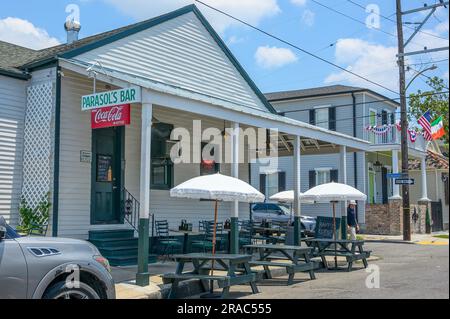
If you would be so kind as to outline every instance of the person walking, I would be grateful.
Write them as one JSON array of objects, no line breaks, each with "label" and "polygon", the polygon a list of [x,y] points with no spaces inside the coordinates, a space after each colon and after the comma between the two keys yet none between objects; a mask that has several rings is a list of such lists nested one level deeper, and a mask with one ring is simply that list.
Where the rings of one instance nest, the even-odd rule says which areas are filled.
[{"label": "person walking", "polygon": [[347,210],[347,225],[348,227],[351,240],[355,240],[357,239],[356,235],[359,230],[359,226],[357,222],[356,213],[356,205],[357,205],[356,201],[352,200],[349,203]]}]

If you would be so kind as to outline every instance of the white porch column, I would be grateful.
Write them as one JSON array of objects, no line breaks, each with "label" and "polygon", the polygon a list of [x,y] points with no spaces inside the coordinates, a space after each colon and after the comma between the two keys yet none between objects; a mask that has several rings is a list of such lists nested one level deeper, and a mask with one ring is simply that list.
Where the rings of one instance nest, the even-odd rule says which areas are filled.
[{"label": "white porch column", "polygon": [[301,187],[301,136],[295,136],[294,139],[294,170],[294,215],[295,213],[294,220],[294,245],[300,246],[301,242],[301,220],[300,222],[301,214],[301,203],[300,199]]},{"label": "white porch column", "polygon": [[[392,150],[392,171],[394,174],[398,174],[399,172],[399,159],[398,155],[399,151],[397,150]],[[393,188],[393,197],[392,195],[391,199],[401,199],[400,192],[400,186],[396,184],[394,180],[392,180]]]},{"label": "white porch column", "polygon": [[141,152],[140,175],[140,218],[148,219],[150,216],[150,191],[151,157],[151,138],[152,116],[152,104],[146,104],[142,104],[141,125]]},{"label": "white porch column", "polygon": [[422,192],[422,196],[421,201],[429,201],[427,189],[427,180],[426,161],[426,157],[424,154],[421,159],[421,178]]},{"label": "white porch column", "polygon": [[[340,146],[340,160],[339,179],[340,183],[345,184],[347,184],[347,150],[346,146]],[[341,205],[341,235],[342,239],[346,239],[347,235],[346,229],[347,230],[346,224],[347,224],[346,218],[347,216],[347,201],[343,201]]]},{"label": "white porch column", "polygon": [[[239,211],[239,201],[234,202],[233,212],[230,220],[231,224],[230,243],[230,253],[235,254],[239,254],[239,227],[238,223]],[[236,122],[232,123],[233,127],[232,142],[232,155],[231,172],[233,177],[239,178],[239,123]]]},{"label": "white porch column", "polygon": [[139,219],[138,260],[138,270],[136,276],[136,284],[140,286],[147,286],[149,282],[148,262],[149,256],[149,249],[150,241],[149,236],[150,200],[150,193],[151,155],[151,138],[152,116],[152,104],[148,103],[142,103],[141,126],[141,155],[140,178],[140,204]]},{"label": "white porch column", "polygon": [[[233,123],[233,134],[232,139],[233,137],[232,146],[232,177],[239,178],[239,126],[240,128],[239,123],[234,122],[236,123]],[[233,217],[237,218],[239,213],[239,201],[234,201]]]}]

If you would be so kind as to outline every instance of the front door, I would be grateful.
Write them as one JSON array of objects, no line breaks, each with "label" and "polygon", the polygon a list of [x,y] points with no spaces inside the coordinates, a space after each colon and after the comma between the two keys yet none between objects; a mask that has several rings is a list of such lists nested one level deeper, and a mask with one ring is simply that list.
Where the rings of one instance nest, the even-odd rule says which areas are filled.
[{"label": "front door", "polygon": [[123,223],[123,218],[121,210],[121,199],[123,180],[123,169],[122,164],[124,145],[124,127],[115,127],[111,128],[93,129],[92,139],[93,145],[92,172],[92,188],[91,211],[91,224],[112,224]]}]

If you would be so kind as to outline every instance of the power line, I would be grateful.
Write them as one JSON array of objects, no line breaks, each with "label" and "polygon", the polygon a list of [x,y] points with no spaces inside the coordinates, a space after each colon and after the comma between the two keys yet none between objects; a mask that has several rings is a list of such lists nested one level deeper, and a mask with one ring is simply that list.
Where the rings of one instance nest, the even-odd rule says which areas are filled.
[{"label": "power line", "polygon": [[399,93],[383,85],[369,79],[361,75],[347,69],[315,54],[294,44],[293,44],[255,26],[242,20],[231,15],[223,11],[205,3],[199,0],[194,0],[197,2],[211,9],[224,15],[245,25],[266,35],[291,47],[317,59],[323,62],[361,79],[365,81],[375,85],[399,96]]},{"label": "power line", "polygon": [[[449,40],[449,39],[433,34],[428,32],[419,30],[418,32],[430,36],[441,39],[445,40]],[[352,0],[347,0],[348,2],[353,4],[363,9],[364,10],[366,10],[366,8],[362,5]],[[395,23],[393,24],[397,24],[397,22],[393,19],[389,17],[379,14],[379,16],[386,20]],[[412,30],[416,31],[416,29],[404,23],[403,24],[404,26]],[[437,19],[436,15],[435,18]]]},{"label": "power line", "polygon": [[[401,99],[399,98],[394,98],[390,99],[382,99],[374,101],[361,102],[353,104],[354,103],[336,105],[331,106],[337,108],[342,107],[346,107],[356,105],[362,105],[378,103],[383,102],[390,102]],[[422,97],[446,94],[450,93],[450,91],[445,91],[441,92],[437,92],[431,93],[432,92],[427,92],[420,94],[414,96],[416,97]],[[308,113],[310,109],[304,109],[300,110],[292,110],[281,112],[278,113],[284,114],[289,113],[304,112],[308,111]],[[409,98],[407,95],[406,99],[411,99],[410,95]]]},{"label": "power line", "polygon": [[[337,10],[320,2],[315,0],[310,0],[313,2],[320,6],[321,6],[335,13],[345,17],[352,20],[352,21],[356,22],[365,26],[367,26],[366,22],[362,21],[351,16],[347,14]],[[376,30],[385,34],[389,35],[389,36],[397,38],[398,37],[394,34],[384,30],[378,28],[374,28],[374,30]]]}]

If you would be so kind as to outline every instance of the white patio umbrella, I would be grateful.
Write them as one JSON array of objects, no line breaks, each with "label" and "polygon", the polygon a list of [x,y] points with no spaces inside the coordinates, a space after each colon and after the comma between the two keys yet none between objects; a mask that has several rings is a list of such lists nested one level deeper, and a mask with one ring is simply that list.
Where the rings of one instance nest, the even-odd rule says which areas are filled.
[{"label": "white patio umbrella", "polygon": [[[249,184],[239,179],[217,173],[219,174],[216,174],[201,176],[193,178],[175,187],[170,190],[170,196],[180,198],[215,200],[212,251],[213,256],[215,254],[216,234],[216,227],[218,216],[218,201],[235,201],[252,203],[264,201],[265,196]],[[214,261],[213,259],[212,268],[212,276],[214,273]]]},{"label": "white patio umbrella", "polygon": [[[350,186],[345,184],[337,183],[331,182],[333,183],[322,184],[315,187],[309,190],[303,194],[302,198],[306,200],[313,200],[319,202],[328,202],[332,203],[333,207],[333,232],[334,240],[336,241],[336,215],[335,206],[337,202],[341,201],[356,200],[360,200],[364,201],[368,198],[365,194],[354,188]],[[337,269],[337,255],[335,254],[335,266]],[[336,254],[336,243],[335,241],[335,252]]]}]

